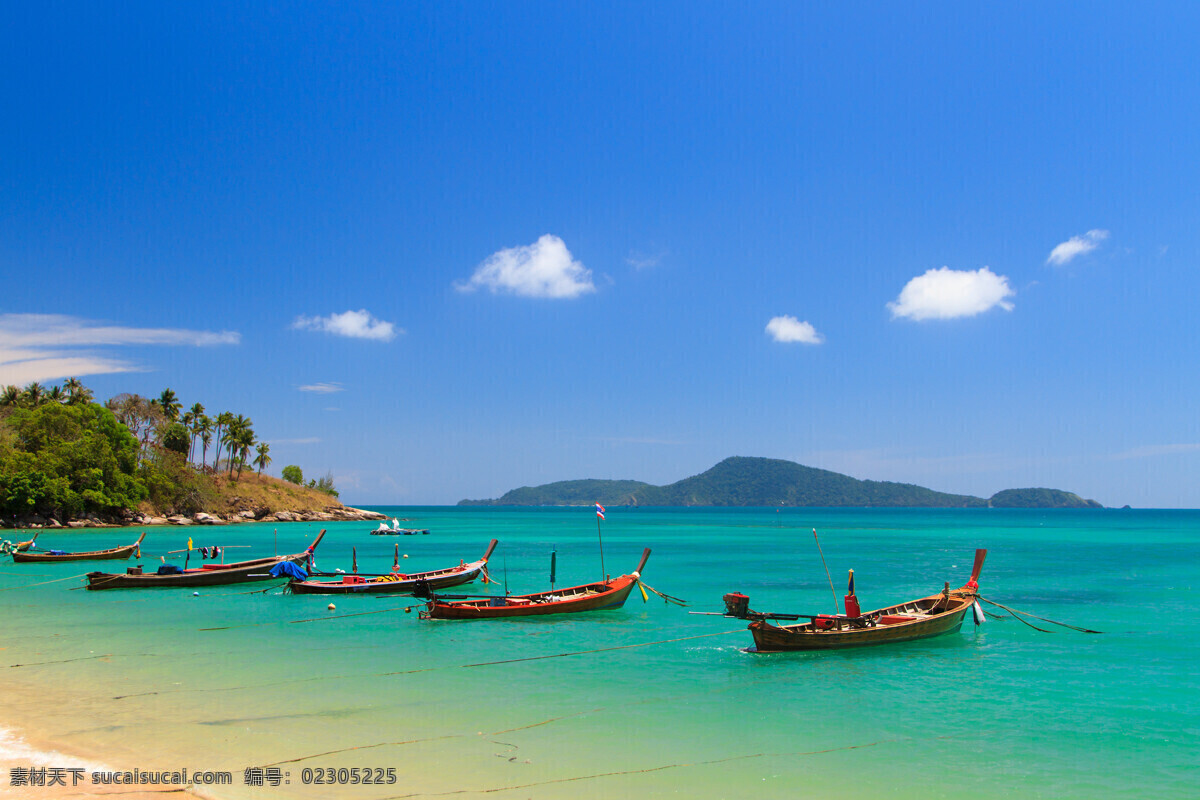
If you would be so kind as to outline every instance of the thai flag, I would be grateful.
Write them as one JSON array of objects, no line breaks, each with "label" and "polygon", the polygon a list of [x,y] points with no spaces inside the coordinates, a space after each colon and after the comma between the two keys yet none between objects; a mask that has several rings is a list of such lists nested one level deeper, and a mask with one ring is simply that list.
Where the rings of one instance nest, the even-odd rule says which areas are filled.
[{"label": "thai flag", "polygon": [[596,509],[596,514],[599,519],[603,520],[605,519],[604,512],[605,510],[603,506],[598,503],[594,505]]}]

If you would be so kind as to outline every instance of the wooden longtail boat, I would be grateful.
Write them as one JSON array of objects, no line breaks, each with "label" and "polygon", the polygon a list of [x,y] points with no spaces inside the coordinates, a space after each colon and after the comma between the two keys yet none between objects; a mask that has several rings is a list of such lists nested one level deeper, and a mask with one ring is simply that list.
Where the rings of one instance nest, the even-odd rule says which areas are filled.
[{"label": "wooden longtail boat", "polygon": [[449,568],[417,573],[401,573],[397,571],[382,575],[343,575],[337,580],[321,580],[317,579],[297,580],[293,579],[287,587],[289,591],[299,594],[411,593],[422,585],[432,589],[444,588],[471,582],[483,572],[497,544],[497,539],[492,539],[481,559]]},{"label": "wooden longtail boat", "polygon": [[636,570],[631,573],[600,582],[525,595],[465,598],[449,596],[433,596],[419,613],[420,619],[484,619],[582,612],[620,608],[638,581],[652,550],[646,547]]},{"label": "wooden longtail boat", "polygon": [[40,531],[35,533],[31,539],[23,542],[19,542],[16,546],[16,550],[20,552],[28,551],[33,545],[40,534]]},{"label": "wooden longtail boat", "polygon": [[135,543],[129,545],[98,551],[65,552],[47,551],[42,552],[24,551],[12,552],[13,562],[50,562],[96,560],[125,560],[131,557],[138,549],[145,536],[144,531]]},{"label": "wooden longtail boat", "polygon": [[223,585],[245,582],[279,579],[269,573],[276,565],[286,562],[299,565],[309,558],[325,534],[324,528],[309,547],[303,552],[291,555],[270,557],[225,564],[205,564],[199,567],[161,574],[157,573],[143,573],[140,567],[132,568],[125,573],[115,573],[92,572],[87,574],[87,589],[93,590],[124,588],[179,587],[193,587]]},{"label": "wooden longtail boat", "polygon": [[[801,615],[761,614],[749,610],[746,595],[726,595],[727,615],[752,620],[749,626],[758,652],[830,650],[870,645],[904,642],[933,637],[959,630],[965,615],[977,601],[978,581],[987,550],[978,548],[970,580],[961,589],[951,590],[947,581],[942,592],[911,601],[859,614],[853,587],[853,571],[850,580],[850,591],[846,598],[846,615]],[[772,625],[770,620],[799,619],[808,617],[809,622],[792,625]]]}]

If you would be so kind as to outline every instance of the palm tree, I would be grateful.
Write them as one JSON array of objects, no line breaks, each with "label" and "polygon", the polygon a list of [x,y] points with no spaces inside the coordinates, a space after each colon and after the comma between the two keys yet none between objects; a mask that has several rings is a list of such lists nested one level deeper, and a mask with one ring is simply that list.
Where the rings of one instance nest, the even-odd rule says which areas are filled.
[{"label": "palm tree", "polygon": [[86,403],[91,402],[93,395],[92,391],[83,385],[79,379],[73,377],[66,380],[64,384],[64,388],[68,395],[68,403],[73,404]]},{"label": "palm tree", "polygon": [[223,432],[234,420],[234,416],[229,412],[221,412],[215,419],[215,437],[216,444],[213,467],[214,471],[219,469],[219,456],[224,440],[224,436]]},{"label": "palm tree", "polygon": [[173,390],[169,388],[163,390],[159,397],[151,402],[155,405],[161,408],[166,417],[168,422],[173,422],[177,421],[180,410],[182,406]]},{"label": "palm tree", "polygon": [[61,386],[55,385],[46,390],[44,397],[45,401],[48,402],[62,403],[66,398],[66,394]]},{"label": "palm tree", "polygon": [[45,389],[40,383],[35,381],[27,385],[24,390],[22,398],[22,403],[31,408],[39,406],[43,402],[44,398]]},{"label": "palm tree", "polygon": [[257,466],[259,475],[261,475],[264,468],[268,466],[272,460],[268,454],[269,450],[269,444],[264,442],[258,442],[256,450],[257,455],[253,463]]},{"label": "palm tree", "polygon": [[184,416],[184,424],[188,427],[191,438],[188,457],[190,462],[196,438],[199,433],[199,427],[200,421],[204,416],[204,406],[197,401]]},{"label": "palm tree", "polygon": [[22,390],[18,387],[14,385],[6,385],[0,392],[0,407],[14,408],[18,406],[22,398]]},{"label": "palm tree", "polygon": [[206,458],[207,450],[212,440],[213,434],[213,422],[207,415],[202,415],[197,425],[197,432],[199,435],[203,446],[201,465],[202,467],[206,466]]},{"label": "palm tree", "polygon": [[237,443],[239,449],[238,466],[238,479],[240,480],[243,468],[247,461],[251,449],[254,445],[256,441],[255,435],[248,425],[239,432]]},{"label": "palm tree", "polygon": [[235,456],[241,448],[248,451],[254,440],[252,429],[252,421],[243,415],[239,414],[228,423],[226,431],[222,439],[227,449],[229,465],[229,475],[232,479]]}]

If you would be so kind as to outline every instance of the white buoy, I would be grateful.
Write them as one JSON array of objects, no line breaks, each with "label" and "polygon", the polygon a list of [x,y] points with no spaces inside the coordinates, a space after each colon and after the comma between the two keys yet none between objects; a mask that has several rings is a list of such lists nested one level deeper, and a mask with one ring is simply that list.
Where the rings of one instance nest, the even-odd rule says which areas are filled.
[{"label": "white buoy", "polygon": [[330,603],[327,608],[331,611],[335,610],[336,606],[332,603]]},{"label": "white buoy", "polygon": [[972,604],[972,609],[975,625],[981,625],[986,621],[986,617],[982,608],[980,605],[978,599]]},{"label": "white buoy", "polygon": [[199,593],[197,592],[193,592],[193,596],[199,596]]},{"label": "white buoy", "polygon": [[408,559],[409,558],[408,554],[404,554],[403,557],[404,559]]}]

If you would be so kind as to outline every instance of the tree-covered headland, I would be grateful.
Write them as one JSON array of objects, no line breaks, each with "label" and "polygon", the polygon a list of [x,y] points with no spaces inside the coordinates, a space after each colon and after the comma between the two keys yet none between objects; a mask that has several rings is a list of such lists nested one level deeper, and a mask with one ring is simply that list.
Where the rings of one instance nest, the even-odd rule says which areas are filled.
[{"label": "tree-covered headland", "polygon": [[[33,518],[63,522],[86,518],[115,522],[128,521],[139,511],[160,516],[190,515],[220,507],[223,495],[242,480],[247,466],[262,481],[262,471],[272,463],[269,443],[259,440],[248,417],[226,411],[211,416],[199,401],[185,409],[173,390],[167,388],[155,399],[122,393],[99,405],[88,388],[73,377],[60,386],[44,386],[36,381],[24,387],[6,386],[0,389],[0,521],[9,526]],[[307,486],[332,497],[338,496],[330,475]]]}]

